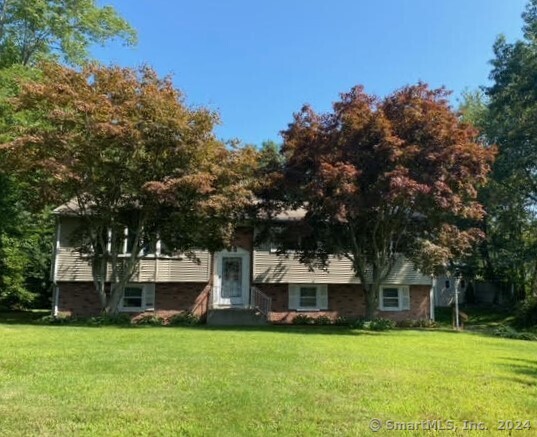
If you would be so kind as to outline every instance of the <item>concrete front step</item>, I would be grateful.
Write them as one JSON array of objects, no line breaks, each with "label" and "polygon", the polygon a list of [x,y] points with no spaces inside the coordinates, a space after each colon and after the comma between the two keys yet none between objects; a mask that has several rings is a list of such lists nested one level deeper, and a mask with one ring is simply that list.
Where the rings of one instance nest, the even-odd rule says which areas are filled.
[{"label": "concrete front step", "polygon": [[207,325],[218,326],[259,326],[267,324],[267,319],[264,314],[255,309],[233,308],[220,308],[209,310],[207,316]]}]

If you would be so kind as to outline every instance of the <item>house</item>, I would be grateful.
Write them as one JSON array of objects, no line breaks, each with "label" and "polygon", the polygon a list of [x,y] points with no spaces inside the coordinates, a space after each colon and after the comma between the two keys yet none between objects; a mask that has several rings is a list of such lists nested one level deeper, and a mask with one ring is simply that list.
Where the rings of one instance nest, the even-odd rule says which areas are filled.
[{"label": "house", "polygon": [[[147,253],[140,257],[135,275],[125,289],[120,305],[120,311],[135,314],[151,310],[162,317],[185,311],[191,312],[210,322],[237,323],[237,318],[219,317],[233,310],[234,315],[253,311],[265,321],[277,323],[289,323],[298,315],[359,318],[365,316],[365,297],[359,280],[353,273],[350,261],[331,257],[328,270],[313,271],[292,256],[279,254],[269,245],[257,246],[253,243],[255,229],[246,226],[238,229],[232,247],[228,250],[212,253],[200,250],[196,253],[197,262],[185,257],[162,254],[160,243],[156,245],[154,253]],[[76,250],[72,242],[79,225],[79,218],[68,212],[68,208],[61,207],[56,210],[58,224],[52,271],[54,287],[54,311],[83,316],[97,315],[101,311],[99,300],[92,281],[92,270],[87,258]],[[434,319],[433,279],[416,271],[410,262],[400,259],[381,289],[378,316],[396,320],[413,319]],[[302,211],[290,211],[277,217],[282,223],[301,218]],[[128,248],[126,231],[123,249],[127,256]]]}]

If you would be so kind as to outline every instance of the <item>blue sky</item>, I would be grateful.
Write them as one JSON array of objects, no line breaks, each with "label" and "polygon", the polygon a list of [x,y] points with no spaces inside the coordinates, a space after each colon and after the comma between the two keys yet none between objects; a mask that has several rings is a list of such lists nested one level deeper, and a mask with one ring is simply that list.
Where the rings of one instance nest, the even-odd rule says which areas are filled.
[{"label": "blue sky", "polygon": [[222,125],[217,128],[217,135],[224,139],[237,138],[247,143],[259,144],[266,139],[280,141],[279,131],[283,130],[304,103],[311,103],[317,111],[328,111],[339,94],[358,84],[363,84],[368,92],[382,96],[404,85],[422,80],[436,87],[443,85],[454,92],[453,102],[465,88],[473,89],[487,83],[494,39],[502,32],[510,40],[520,37],[525,0],[264,0],[205,0],[185,1],[163,0],[101,0],[99,4],[111,4],[138,30],[139,44],[132,49],[116,44],[94,50],[94,56],[103,62],[131,66],[149,63],[161,74],[173,74],[175,85],[185,93],[189,104],[208,106],[221,114]]}]

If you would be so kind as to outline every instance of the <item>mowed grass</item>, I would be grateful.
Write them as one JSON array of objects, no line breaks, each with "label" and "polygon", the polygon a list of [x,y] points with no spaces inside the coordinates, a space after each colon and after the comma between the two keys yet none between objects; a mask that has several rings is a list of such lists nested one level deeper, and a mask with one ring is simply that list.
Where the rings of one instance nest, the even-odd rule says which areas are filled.
[{"label": "mowed grass", "polygon": [[[531,420],[533,429],[522,433],[537,435],[537,343],[493,338],[477,334],[404,330],[375,333],[336,328],[296,327],[276,327],[264,329],[143,328],[50,326],[0,324],[0,435],[34,435],[364,435],[370,433],[369,423],[372,418],[409,422],[432,420],[453,420],[460,428],[465,420],[485,422],[489,434],[496,431],[499,420]],[[392,435],[396,433],[381,430],[380,435]],[[460,429],[454,435],[467,434]]]}]

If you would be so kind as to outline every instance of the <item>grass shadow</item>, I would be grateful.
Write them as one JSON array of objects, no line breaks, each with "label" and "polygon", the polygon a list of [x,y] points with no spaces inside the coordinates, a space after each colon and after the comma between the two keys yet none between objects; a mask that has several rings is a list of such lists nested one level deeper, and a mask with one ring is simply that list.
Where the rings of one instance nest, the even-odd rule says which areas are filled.
[{"label": "grass shadow", "polygon": [[531,384],[533,386],[537,381],[537,360],[524,359],[508,357],[503,357],[504,362],[500,363],[501,367],[516,375],[510,378],[508,376],[507,379],[511,380],[518,383],[525,385]]},{"label": "grass shadow", "polygon": [[270,333],[293,334],[318,335],[335,335],[340,336],[344,335],[348,336],[371,335],[380,335],[390,332],[388,331],[374,331],[354,329],[343,326],[317,326],[313,325],[309,326],[299,325],[291,325],[276,324],[272,325],[250,326],[220,326],[202,325],[195,328],[210,331],[248,332],[265,332]]},{"label": "grass shadow", "polygon": [[39,320],[45,316],[50,315],[51,311],[49,310],[32,310],[28,311],[0,311],[0,324],[31,324],[33,325],[39,323]]}]

